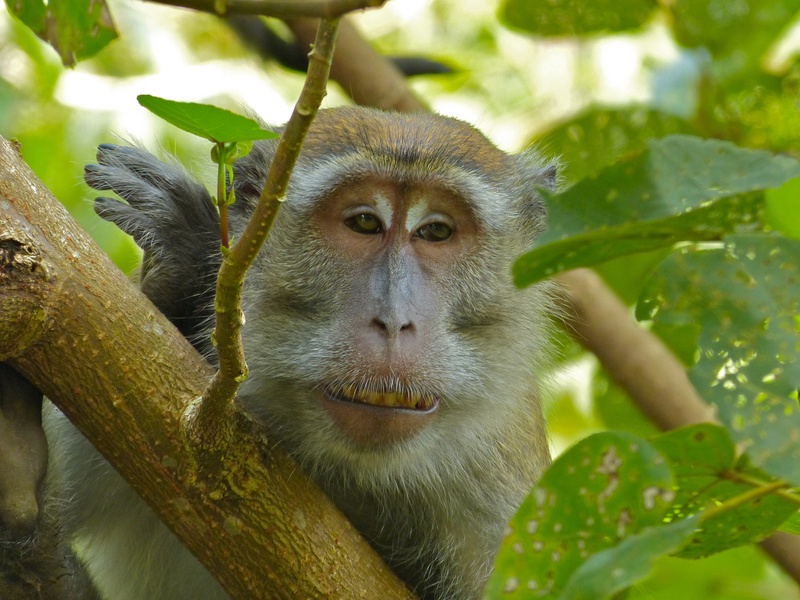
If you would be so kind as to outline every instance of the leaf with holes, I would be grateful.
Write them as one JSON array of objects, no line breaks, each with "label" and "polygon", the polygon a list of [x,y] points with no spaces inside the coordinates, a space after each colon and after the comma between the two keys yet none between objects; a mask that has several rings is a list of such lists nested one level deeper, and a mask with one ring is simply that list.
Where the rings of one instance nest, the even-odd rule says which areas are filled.
[{"label": "leaf with holes", "polygon": [[628,537],[616,546],[593,555],[575,571],[558,600],[610,600],[620,592],[648,576],[652,570],[656,559],[673,553],[686,543],[697,526],[699,517],[694,516],[656,527],[649,527],[638,533]]},{"label": "leaf with holes", "polygon": [[671,247],[681,241],[719,240],[726,234],[759,222],[764,202],[763,191],[800,175],[800,162],[792,158],[773,155],[764,151],[746,150],[725,142],[675,135],[659,140],[651,140],[643,153],[606,168],[557,195],[544,193],[547,198],[550,229],[538,238],[536,247],[515,262],[513,272],[516,285],[524,286],[567,269],[597,264],[624,255]]},{"label": "leaf with holes", "polygon": [[492,598],[556,598],[576,569],[590,557],[647,527],[661,524],[672,497],[673,477],[665,460],[651,444],[635,436],[619,432],[604,432],[587,438],[561,455],[545,473],[512,520],[498,556],[495,570],[487,585],[487,595]]},{"label": "leaf with holes", "polygon": [[[684,427],[663,434],[649,441],[668,459],[675,475],[677,488],[673,511],[675,518],[684,518],[752,491],[757,486],[746,482],[759,480],[769,484],[771,478],[747,465],[746,459],[737,461],[735,445],[729,431],[720,425],[706,423]],[[784,523],[797,509],[795,503],[770,493],[704,521],[678,555],[687,558],[699,558],[737,546],[760,541]]]},{"label": "leaf with holes", "polygon": [[775,235],[737,235],[727,238],[724,247],[713,249],[687,248],[665,260],[645,289],[637,307],[637,318],[655,320],[661,328],[681,327],[691,323],[700,327],[698,342],[699,359],[690,372],[690,378],[702,396],[717,407],[719,420],[727,426],[737,444],[745,450],[755,466],[776,477],[800,485],[800,412],[797,393],[800,380],[800,242]]},{"label": "leaf with holes", "polygon": [[671,134],[688,134],[693,132],[691,125],[684,120],[668,114],[644,107],[618,109],[596,108],[563,124],[557,126],[532,140],[531,144],[546,149],[549,155],[563,157],[564,164],[559,169],[559,174],[567,182],[575,182],[597,172],[626,156],[643,151],[646,147],[649,139],[664,137]]}]

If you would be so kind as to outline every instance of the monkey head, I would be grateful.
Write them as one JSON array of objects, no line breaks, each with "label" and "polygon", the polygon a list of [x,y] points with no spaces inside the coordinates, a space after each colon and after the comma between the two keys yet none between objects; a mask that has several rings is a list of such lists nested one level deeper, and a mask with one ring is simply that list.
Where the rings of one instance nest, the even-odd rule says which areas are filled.
[{"label": "monkey head", "polygon": [[[329,469],[333,460],[356,466],[362,474],[378,469],[386,476],[387,456],[399,475],[407,470],[405,462],[424,463],[441,457],[439,446],[452,443],[452,431],[466,439],[488,435],[503,424],[514,396],[531,397],[535,378],[510,371],[532,372],[542,349],[543,313],[549,303],[541,287],[519,292],[511,285],[510,266],[515,257],[528,248],[545,221],[539,186],[552,186],[555,171],[531,155],[511,156],[499,150],[474,128],[460,121],[430,114],[397,114],[357,108],[322,111],[311,128],[275,227],[246,284],[244,309],[248,322],[243,333],[251,376],[242,389],[242,401],[269,424],[269,430],[316,468]],[[276,143],[260,143],[235,166],[236,212],[244,220],[257,200]]]}]

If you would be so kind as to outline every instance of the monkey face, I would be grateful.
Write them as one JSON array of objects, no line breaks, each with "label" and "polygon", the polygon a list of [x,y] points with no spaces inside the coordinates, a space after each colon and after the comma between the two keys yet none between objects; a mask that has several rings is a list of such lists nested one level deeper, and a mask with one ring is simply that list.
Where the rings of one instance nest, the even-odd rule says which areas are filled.
[{"label": "monkey face", "polygon": [[[385,461],[387,455],[414,457],[413,461],[435,461],[452,430],[464,429],[464,440],[469,440],[477,426],[488,432],[500,426],[506,397],[530,395],[530,379],[506,376],[521,359],[532,362],[540,338],[533,330],[531,310],[538,310],[530,292],[516,292],[511,284],[510,267],[515,251],[508,234],[515,225],[512,213],[490,222],[464,195],[440,182],[379,172],[348,180],[313,202],[286,202],[245,292],[247,323],[244,334],[251,377],[240,394],[248,409],[264,419],[270,432],[304,461],[328,470],[333,461],[365,475],[374,468],[387,476],[392,469],[413,470],[409,461]],[[530,304],[526,312],[517,311],[516,304],[526,298]]]}]

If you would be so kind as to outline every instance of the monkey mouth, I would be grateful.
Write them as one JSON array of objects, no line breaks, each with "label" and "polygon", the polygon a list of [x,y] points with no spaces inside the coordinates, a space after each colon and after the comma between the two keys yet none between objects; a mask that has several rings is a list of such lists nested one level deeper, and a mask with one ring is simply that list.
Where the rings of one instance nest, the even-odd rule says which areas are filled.
[{"label": "monkey mouth", "polygon": [[405,387],[393,386],[378,388],[360,385],[329,385],[322,388],[321,399],[324,408],[339,431],[357,445],[370,448],[385,448],[413,438],[432,423],[438,413],[439,397],[433,393],[412,391]]},{"label": "monkey mouth", "polygon": [[421,411],[429,411],[438,404],[438,399],[435,395],[428,393],[417,393],[406,390],[391,390],[371,389],[354,385],[345,385],[336,387],[328,386],[325,393],[336,400],[363,404],[378,407],[407,409]]}]

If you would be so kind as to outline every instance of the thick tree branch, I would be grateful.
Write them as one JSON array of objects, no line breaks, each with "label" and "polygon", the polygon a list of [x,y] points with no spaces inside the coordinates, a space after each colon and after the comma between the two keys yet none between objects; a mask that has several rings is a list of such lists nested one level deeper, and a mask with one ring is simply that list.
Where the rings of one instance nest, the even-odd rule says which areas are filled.
[{"label": "thick tree branch", "polygon": [[[23,162],[12,144],[0,138],[0,238],[4,258],[0,272],[0,355],[56,403],[219,580],[235,599],[271,598],[410,598],[409,594],[358,533],[284,452],[263,440],[260,426],[240,411],[232,415],[236,443],[224,450],[194,446],[183,428],[186,409],[204,390],[213,372],[192,347],[91,241]],[[217,465],[211,480],[202,466]]]},{"label": "thick tree branch", "polygon": [[558,279],[567,301],[564,324],[577,341],[596,355],[613,380],[625,390],[648,417],[662,429],[671,429],[685,425],[713,420],[713,409],[701,399],[687,377],[685,368],[658,338],[634,322],[628,310],[608,288],[596,273],[588,269],[578,269],[561,274]]},{"label": "thick tree branch", "polygon": [[[612,377],[623,387],[635,403],[663,430],[713,419],[713,409],[703,402],[689,382],[684,368],[658,338],[632,321],[627,309],[594,272],[585,268],[562,274],[558,279],[565,291],[564,325],[582,345],[594,352]],[[331,76],[357,103],[408,112],[425,109],[403,78],[398,79],[396,69],[389,61],[375,52],[359,35],[357,31],[343,21]],[[761,543],[762,548],[793,578],[800,584],[800,537],[777,532]],[[292,19],[289,23],[298,39],[308,39],[312,24]],[[369,65],[369,70],[349,65]]]}]

